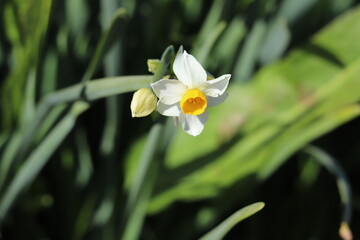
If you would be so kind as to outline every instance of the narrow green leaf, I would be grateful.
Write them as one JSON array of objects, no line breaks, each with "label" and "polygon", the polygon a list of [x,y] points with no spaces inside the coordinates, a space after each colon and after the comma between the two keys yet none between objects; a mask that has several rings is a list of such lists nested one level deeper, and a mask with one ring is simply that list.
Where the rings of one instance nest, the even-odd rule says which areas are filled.
[{"label": "narrow green leaf", "polygon": [[85,187],[88,183],[90,179],[93,172],[92,158],[91,157],[90,148],[86,138],[86,134],[84,130],[83,129],[79,129],[76,133],[76,141],[78,152],[78,166],[76,178],[76,182],[77,186],[81,188]]},{"label": "narrow green leaf", "polygon": [[236,17],[230,22],[229,26],[225,29],[223,34],[220,37],[214,48],[214,55],[211,56],[212,61],[208,63],[210,67],[215,69],[221,67],[221,72],[228,72],[230,69],[236,55],[237,51],[236,51],[241,43],[245,35],[246,31],[244,20],[240,17]]},{"label": "narrow green leaf", "polygon": [[[132,92],[137,90],[141,88],[148,87],[152,76],[144,75],[142,76],[127,76],[113,77],[101,79],[93,80],[85,84],[84,90],[86,99],[92,101],[97,99],[116,95],[128,92]],[[61,100],[67,99],[66,98]]]},{"label": "narrow green leaf", "polygon": [[44,119],[41,125],[37,131],[35,136],[34,137],[34,141],[35,143],[39,143],[46,135],[54,125],[59,118],[60,120],[61,115],[64,114],[65,111],[68,106],[66,105],[68,104],[60,104],[53,107],[48,113],[46,117]]},{"label": "narrow green leaf", "polygon": [[247,80],[250,78],[254,70],[255,64],[258,57],[260,47],[262,44],[264,39],[263,39],[266,29],[266,23],[262,20],[257,20],[251,31],[245,41],[244,45],[238,58],[236,61],[232,81],[236,81],[239,82]]},{"label": "narrow green leaf", "polygon": [[304,0],[300,1],[296,0],[285,0],[281,6],[279,12],[279,16],[282,16],[289,21],[290,24],[292,24],[302,16],[312,7],[319,1],[317,0]]},{"label": "narrow green leaf", "polygon": [[121,29],[120,25],[122,21],[120,20],[124,20],[126,16],[126,10],[121,8],[122,9],[119,9],[114,13],[112,21],[109,27],[103,34],[98,44],[97,44],[95,52],[87,69],[82,79],[82,81],[86,81],[91,79],[97,68],[101,63],[102,59],[106,52],[110,47],[112,43],[113,38],[114,40],[113,35],[119,31],[119,27]]},{"label": "narrow green leaf", "polygon": [[[119,127],[121,124],[121,116],[123,105],[122,98],[119,96],[115,96],[106,99],[106,115],[103,133],[101,142],[100,147],[100,151],[103,156],[109,158],[107,161],[113,162],[111,155],[114,151],[116,142],[116,138],[121,135],[121,130]],[[108,77],[112,76],[121,75],[123,62],[121,55],[123,48],[122,43],[123,35],[121,31],[117,31],[117,34],[113,34],[114,41],[115,41],[111,48],[105,56],[103,62],[105,74]],[[112,25],[112,20],[111,16],[113,15],[115,10],[119,7],[120,3],[115,0],[105,0],[101,2],[101,24],[104,32],[108,25]]]},{"label": "narrow green leaf", "polygon": [[281,57],[281,56],[285,51],[290,41],[291,34],[288,28],[287,23],[285,18],[280,18],[274,20],[268,29],[265,38],[263,45],[261,49],[259,58],[261,63],[264,65],[268,64],[276,60]]},{"label": "narrow green leaf", "polygon": [[0,152],[1,152],[3,145],[7,142],[9,138],[8,134],[4,133],[1,133],[0,136]]},{"label": "narrow green leaf", "polygon": [[35,68],[31,68],[28,75],[26,82],[24,102],[23,103],[22,118],[22,122],[21,123],[22,127],[26,127],[27,123],[31,122],[34,117],[35,111],[35,104],[36,76],[36,72]]},{"label": "narrow green leaf", "polygon": [[[103,193],[98,198],[98,203],[91,218],[86,221],[92,222],[99,232],[99,238],[106,239],[116,239],[117,237],[116,231],[118,227],[114,219],[118,219],[119,211],[115,211],[116,205],[116,195],[118,191],[118,186],[116,181],[117,177],[116,168],[112,167],[117,163],[116,155],[118,152],[117,139],[121,136],[123,128],[121,128],[123,104],[123,96],[113,96],[105,99],[105,119],[102,136],[99,148],[101,159],[103,163],[98,170],[103,177],[99,186]],[[122,29],[113,33],[112,35],[113,43],[103,59],[103,66],[105,75],[106,77],[122,75],[123,61],[122,56],[123,46],[122,42],[124,35]],[[111,17],[116,9],[122,4],[116,0],[105,0],[101,2],[101,12],[100,18],[103,31],[110,25],[112,20]]]},{"label": "narrow green leaf", "polygon": [[0,193],[3,193],[4,190],[7,177],[9,174],[9,169],[11,168],[12,162],[12,157],[17,153],[17,149],[22,139],[22,134],[21,136],[20,132],[15,132],[8,140],[8,142],[1,156],[0,167]]},{"label": "narrow green leaf", "polygon": [[158,150],[159,143],[162,137],[163,131],[163,125],[160,123],[156,123],[151,129],[142,155],[138,165],[134,180],[129,190],[129,195],[125,210],[125,214],[126,224],[124,230],[122,239],[127,240],[133,240],[138,239],[145,215],[152,190],[154,182],[155,173],[157,172],[158,165],[159,163],[154,164],[154,157]]},{"label": "narrow green leaf", "polygon": [[341,1],[335,0],[331,0],[330,3],[332,9],[332,13],[335,15],[339,14],[350,8],[354,3],[354,0],[345,0]]},{"label": "narrow green leaf", "polygon": [[224,30],[226,26],[226,22],[221,22],[216,25],[216,27],[209,33],[205,42],[203,42],[197,46],[195,44],[193,52],[193,54],[197,59],[200,63],[205,63],[203,64],[205,67],[208,59],[208,56],[212,48],[216,41]]},{"label": "narrow green leaf", "polygon": [[265,205],[263,202],[258,202],[253,204],[252,204],[239,210],[226,219],[220,224],[212,230],[202,237],[201,236],[200,240],[220,240],[238,223],[256,213],[262,209]]},{"label": "narrow green leaf", "polygon": [[214,0],[210,10],[207,15],[203,25],[197,38],[196,41],[195,45],[200,45],[200,46],[207,40],[209,32],[213,32],[212,31],[217,25],[220,21],[222,12],[226,2],[225,0]]},{"label": "narrow green leaf", "polygon": [[47,52],[45,57],[44,62],[42,69],[42,75],[43,75],[41,84],[39,84],[41,89],[41,96],[43,96],[52,92],[56,90],[56,85],[58,70],[58,64],[59,60],[58,59],[57,53],[55,50],[51,50]]},{"label": "narrow green leaf", "polygon": [[89,15],[89,7],[86,3],[85,0],[66,0],[65,3],[66,12],[65,10],[67,23],[69,27],[71,34],[75,36],[83,34],[86,29],[86,25],[88,21]]}]

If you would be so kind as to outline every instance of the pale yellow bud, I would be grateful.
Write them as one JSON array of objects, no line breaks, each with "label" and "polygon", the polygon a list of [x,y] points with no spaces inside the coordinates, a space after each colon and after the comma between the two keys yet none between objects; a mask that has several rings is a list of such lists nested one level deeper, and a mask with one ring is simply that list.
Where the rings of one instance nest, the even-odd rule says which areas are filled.
[{"label": "pale yellow bud", "polygon": [[149,59],[147,60],[148,70],[149,72],[154,73],[156,72],[158,67],[160,63],[160,60],[158,59]]},{"label": "pale yellow bud", "polygon": [[153,92],[148,88],[142,88],[140,89],[134,93],[133,97],[130,108],[131,106],[132,117],[143,117],[147,116],[152,113],[155,109],[157,104],[157,98]]}]

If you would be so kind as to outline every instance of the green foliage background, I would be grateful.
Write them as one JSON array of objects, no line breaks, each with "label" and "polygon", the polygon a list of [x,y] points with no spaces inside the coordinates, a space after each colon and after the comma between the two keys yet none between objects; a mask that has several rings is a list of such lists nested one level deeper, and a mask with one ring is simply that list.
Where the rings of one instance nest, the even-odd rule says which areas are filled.
[{"label": "green foliage background", "polygon": [[[296,239],[339,239],[338,230],[342,221],[349,222],[356,240],[360,233],[360,190],[357,185],[360,171],[360,8],[356,0],[139,0],[1,0],[0,9],[0,239],[199,239]],[[210,117],[201,136],[193,137],[174,127],[173,120],[160,117],[157,113],[145,118],[131,119],[130,106],[132,92],[171,72],[171,63],[181,46],[196,57],[211,75],[232,74],[228,99],[221,105],[210,110]],[[147,70],[147,59],[161,58],[161,66],[153,77]],[[261,203],[236,211],[258,200],[267,204],[261,212],[234,227],[236,223],[262,208]]]}]

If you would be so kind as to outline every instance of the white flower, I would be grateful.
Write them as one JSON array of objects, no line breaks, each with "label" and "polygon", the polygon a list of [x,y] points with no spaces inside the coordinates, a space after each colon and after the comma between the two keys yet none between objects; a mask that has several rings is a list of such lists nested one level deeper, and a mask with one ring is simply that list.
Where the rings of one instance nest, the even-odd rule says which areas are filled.
[{"label": "white flower", "polygon": [[163,79],[151,84],[152,87],[159,100],[157,104],[157,110],[161,115],[179,117],[179,120],[185,132],[191,135],[196,136],[201,133],[208,118],[207,107],[211,107],[219,104],[224,101],[227,96],[225,92],[229,82],[231,75],[227,74],[213,80],[207,81],[207,76],[206,72],[198,61],[191,55],[185,51],[176,57],[173,66],[173,70],[178,79]]}]

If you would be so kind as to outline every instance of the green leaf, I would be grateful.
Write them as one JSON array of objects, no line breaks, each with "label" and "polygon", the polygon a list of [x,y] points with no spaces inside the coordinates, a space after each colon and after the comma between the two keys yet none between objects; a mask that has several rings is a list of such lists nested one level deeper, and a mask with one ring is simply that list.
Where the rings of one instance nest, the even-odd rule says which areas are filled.
[{"label": "green leaf", "polygon": [[193,54],[197,59],[200,63],[204,63],[204,66],[206,66],[206,63],[209,62],[208,57],[209,53],[213,47],[216,41],[224,30],[226,26],[226,22],[221,22],[216,25],[216,26],[208,35],[205,41],[206,42],[201,42],[198,46],[194,46]]},{"label": "green leaf", "polygon": [[284,17],[292,24],[302,16],[313,6],[319,1],[317,0],[304,0],[300,1],[294,0],[285,0],[281,6],[279,12],[279,16],[283,16]]},{"label": "green leaf", "polygon": [[88,6],[85,2],[85,0],[66,0],[65,2],[66,12],[65,10],[67,23],[69,25],[70,31],[72,35],[82,35],[86,29],[86,25],[89,17],[89,11]]},{"label": "green leaf", "polygon": [[41,96],[47,95],[51,92],[56,90],[57,77],[58,71],[59,58],[54,50],[51,50],[47,52],[44,60],[44,64],[42,70],[43,80],[40,85],[41,89]]},{"label": "green leaf", "polygon": [[76,178],[76,185],[80,188],[84,188],[88,183],[93,173],[93,167],[92,158],[91,156],[89,144],[86,138],[86,134],[84,130],[83,129],[79,129],[76,133],[76,142],[78,150],[78,166]]},{"label": "green leaf", "polygon": [[264,65],[268,64],[276,60],[281,57],[281,56],[285,51],[290,41],[291,34],[288,28],[287,23],[285,18],[280,18],[274,20],[270,26],[264,40],[263,46],[261,49],[259,59],[260,57],[260,62]]},{"label": "green leaf", "polygon": [[201,46],[207,40],[209,32],[210,33],[217,26],[220,21],[222,12],[224,8],[224,6],[226,2],[225,0],[217,0],[215,1],[214,1],[208,13],[200,31],[197,37],[195,45]]},{"label": "green leaf", "polygon": [[129,191],[129,195],[125,210],[125,227],[123,233],[122,239],[131,240],[138,239],[143,222],[146,215],[151,193],[153,189],[156,174],[160,163],[156,161],[155,157],[159,149],[159,145],[163,132],[163,125],[157,122],[151,129],[143,152],[140,159],[139,164],[136,169],[136,172],[134,180],[131,185]]},{"label": "green leaf", "polygon": [[255,64],[258,57],[260,46],[262,46],[266,29],[266,23],[262,20],[257,20],[245,41],[244,45],[241,52],[238,57],[235,63],[235,68],[232,80],[239,82],[247,80],[251,77],[254,70]]},{"label": "green leaf", "polygon": [[95,52],[85,73],[81,81],[85,81],[90,80],[98,67],[102,62],[103,57],[112,44],[112,40],[115,39],[114,36],[119,30],[119,28],[123,30],[123,26],[121,26],[127,14],[125,9],[119,9],[113,14],[113,18],[110,25],[108,29],[106,29],[101,37],[101,38],[96,47]]},{"label": "green leaf", "polygon": [[262,209],[265,205],[263,202],[257,202],[241,209],[236,212],[223,221],[223,222],[213,229],[208,233],[199,239],[202,240],[220,240],[238,223],[256,213]]},{"label": "green leaf", "polygon": [[209,67],[215,69],[221,67],[221,72],[225,72],[230,69],[235,57],[237,52],[235,49],[237,49],[245,35],[246,31],[244,20],[240,17],[236,17],[230,22],[229,26],[225,29],[223,34],[219,37],[219,41],[216,44],[214,48],[214,54],[211,55],[211,61],[208,62]]}]

